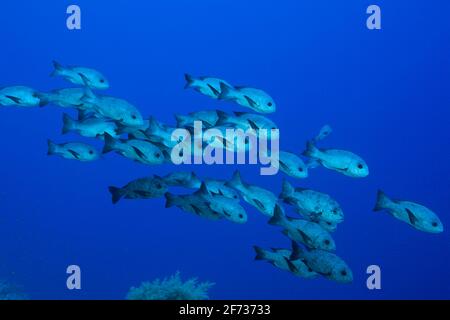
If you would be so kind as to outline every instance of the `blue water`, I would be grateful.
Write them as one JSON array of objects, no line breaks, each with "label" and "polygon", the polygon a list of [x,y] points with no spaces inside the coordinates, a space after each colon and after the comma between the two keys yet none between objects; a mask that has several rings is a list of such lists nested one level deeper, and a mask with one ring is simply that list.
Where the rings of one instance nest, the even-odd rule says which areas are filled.
[{"label": "blue water", "polygon": [[[337,252],[353,269],[354,282],[346,286],[323,279],[306,281],[254,259],[253,244],[268,247],[290,247],[278,228],[268,226],[266,217],[247,205],[249,221],[244,225],[204,220],[175,208],[164,209],[164,200],[124,201],[112,206],[107,186],[122,185],[133,179],[152,174],[163,175],[175,170],[195,170],[200,177],[229,178],[237,166],[144,166],[112,154],[97,162],[84,163],[46,156],[47,139],[89,141],[75,135],[61,136],[63,109],[52,106],[41,109],[0,108],[1,163],[0,168],[0,277],[22,285],[32,299],[123,299],[130,287],[147,280],[168,276],[179,270],[184,278],[194,276],[217,283],[210,291],[211,299],[323,299],[327,298],[376,299],[450,298],[450,254],[449,151],[450,81],[449,2],[417,0],[375,1],[382,9],[382,31],[369,31],[365,24],[368,1],[232,1],[228,0],[154,1],[21,1],[3,1],[0,7],[1,69],[0,86],[23,84],[43,91],[70,86],[61,79],[49,77],[53,58],[65,64],[89,66],[102,71],[113,84],[108,94],[127,99],[138,106],[144,115],[152,115],[161,121],[174,124],[173,114],[206,109],[245,110],[231,103],[213,100],[184,88],[184,72],[221,77],[233,83],[263,88],[276,99],[278,110],[271,117],[281,129],[281,149],[301,152],[305,144],[325,123],[335,130],[322,146],[347,149],[361,155],[370,166],[370,176],[364,179],[353,179],[322,168],[312,171],[308,180],[289,179],[293,184],[326,192],[339,201],[347,218],[334,235]],[[438,214],[447,230],[439,235],[422,233],[384,213],[372,212],[378,187],[396,198],[412,200],[427,206]],[[260,177],[259,166],[239,166],[244,180],[279,193],[283,175]],[[66,27],[66,7],[74,3],[80,5],[82,12],[82,31],[69,31]],[[366,267],[372,264],[380,265],[382,273],[382,290],[369,291],[366,286]],[[69,291],[66,287],[66,266],[78,264],[82,271],[82,290]]]}]

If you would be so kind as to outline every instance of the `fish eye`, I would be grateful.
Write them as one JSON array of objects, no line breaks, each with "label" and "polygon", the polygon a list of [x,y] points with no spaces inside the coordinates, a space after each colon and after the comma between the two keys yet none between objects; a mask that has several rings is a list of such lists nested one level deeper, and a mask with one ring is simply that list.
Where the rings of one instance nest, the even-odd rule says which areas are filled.
[{"label": "fish eye", "polygon": [[234,199],[238,199],[238,196],[236,195],[233,196]]},{"label": "fish eye", "polygon": [[437,222],[433,222],[432,225],[433,227],[437,227],[438,225],[438,223]]},{"label": "fish eye", "polygon": [[135,119],[133,120],[137,119],[137,116],[133,114],[131,117],[133,118],[131,119]]},{"label": "fish eye", "polygon": [[100,83],[104,83],[106,81],[104,79],[100,79]]},{"label": "fish eye", "polygon": [[160,156],[160,153],[155,153],[155,157],[158,158],[160,158],[161,154]]},{"label": "fish eye", "polygon": [[343,276],[347,276],[347,271],[345,270],[343,270],[339,273]]},{"label": "fish eye", "polygon": [[38,96],[38,94],[37,93],[33,93],[32,96],[32,97],[37,98]]},{"label": "fish eye", "polygon": [[239,218],[242,219],[243,217],[243,215],[241,214],[239,214]]},{"label": "fish eye", "polygon": [[267,105],[268,106],[270,107],[274,104],[272,102],[268,102]]},{"label": "fish eye", "polygon": [[89,150],[89,154],[92,155],[94,153],[93,150]]},{"label": "fish eye", "polygon": [[158,189],[162,189],[162,185],[161,184],[157,184],[156,187]]},{"label": "fish eye", "polygon": [[361,164],[359,164],[357,165],[358,169],[363,169],[364,166]]},{"label": "fish eye", "polygon": [[330,246],[330,240],[326,239],[325,241],[324,239],[324,244],[328,246],[329,244]]},{"label": "fish eye", "polygon": [[298,170],[299,172],[303,172],[304,171],[302,167],[299,167]]},{"label": "fish eye", "polygon": [[308,268],[308,272],[313,272],[313,271],[309,266]]},{"label": "fish eye", "polygon": [[332,211],[333,214],[337,214],[338,212],[338,211],[335,207]]}]

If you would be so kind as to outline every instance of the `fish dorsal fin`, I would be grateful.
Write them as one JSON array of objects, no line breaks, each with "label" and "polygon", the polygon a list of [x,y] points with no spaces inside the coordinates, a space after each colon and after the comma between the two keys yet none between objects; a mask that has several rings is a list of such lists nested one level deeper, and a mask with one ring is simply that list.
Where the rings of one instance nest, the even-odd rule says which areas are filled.
[{"label": "fish dorsal fin", "polygon": [[414,226],[415,226],[418,221],[418,220],[412,211],[407,208],[405,208],[406,212],[407,212],[410,223]]},{"label": "fish dorsal fin", "polygon": [[202,182],[202,183],[199,190],[197,191],[201,194],[207,195],[211,195],[211,194],[208,189],[205,182]]}]

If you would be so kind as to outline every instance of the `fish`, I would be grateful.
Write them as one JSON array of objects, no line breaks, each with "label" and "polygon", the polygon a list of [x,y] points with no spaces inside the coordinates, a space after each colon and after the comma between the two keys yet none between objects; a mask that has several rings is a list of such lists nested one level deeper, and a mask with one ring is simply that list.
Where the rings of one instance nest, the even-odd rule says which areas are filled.
[{"label": "fish", "polygon": [[308,141],[306,150],[303,153],[304,156],[317,160],[319,164],[328,169],[333,170],[347,176],[355,178],[363,178],[369,176],[369,169],[367,163],[359,156],[349,151],[334,149],[318,149],[312,141]]},{"label": "fish", "polygon": [[168,191],[168,187],[165,183],[163,179],[158,176],[154,175],[150,177],[140,178],[132,181],[120,188],[119,187],[111,186],[108,188],[111,194],[112,198],[112,203],[115,204],[119,202],[122,198],[129,199],[147,199],[163,197],[166,192]]},{"label": "fish", "polygon": [[46,103],[41,101],[40,94],[39,92],[32,88],[24,86],[12,86],[0,88],[0,105],[5,106],[31,107],[35,107],[39,106],[43,103]]},{"label": "fish", "polygon": [[292,260],[300,259],[310,268],[317,273],[330,280],[340,283],[351,283],[353,280],[353,274],[351,270],[344,260],[343,260],[334,253],[318,249],[304,250],[294,241],[292,241],[292,248],[293,246],[292,254],[290,258]]},{"label": "fish", "polygon": [[272,113],[276,111],[276,105],[273,99],[265,92],[261,90],[253,88],[247,87],[232,87],[222,82],[220,84],[220,91],[219,99],[232,101],[242,106],[247,107],[259,113]]},{"label": "fish", "polygon": [[166,202],[165,207],[168,208],[175,206],[184,211],[190,213],[192,213],[198,216],[211,220],[220,220],[225,218],[217,212],[212,210],[209,205],[208,201],[204,199],[201,195],[195,193],[186,195],[175,195],[169,192],[166,192],[165,195]]},{"label": "fish", "polygon": [[57,89],[47,93],[38,93],[41,100],[41,107],[51,104],[61,107],[66,108],[75,108],[79,110],[89,110],[92,108],[91,104],[83,102],[82,99],[85,94],[85,88],[66,88],[62,89]]},{"label": "fish", "polygon": [[65,67],[56,61],[53,62],[54,69],[50,76],[57,77],[61,77],[70,82],[77,85],[87,85],[89,88],[94,89],[104,90],[109,88],[109,83],[107,79],[99,71],[89,68],[84,67],[68,66]]},{"label": "fish", "polygon": [[288,181],[284,180],[280,197],[284,202],[293,206],[297,209],[298,213],[307,219],[314,222],[323,221],[334,223],[341,223],[344,219],[344,214],[339,204],[328,195],[317,191],[298,187],[294,188]]},{"label": "fish", "polygon": [[209,128],[215,126],[219,118],[216,110],[208,110],[204,111],[192,112],[187,115],[175,115],[177,123],[177,128],[194,128],[194,121],[202,121],[202,128]]},{"label": "fish", "polygon": [[[208,129],[209,139],[203,132],[201,137],[197,135],[194,135],[194,140],[199,139],[203,139],[203,147],[208,146],[212,148],[224,149],[231,152],[238,153],[248,152],[257,147],[258,141],[258,132],[254,131],[244,131],[238,132],[235,128],[230,125],[219,126],[213,127]],[[227,135],[229,131],[231,135]]]},{"label": "fish", "polygon": [[144,122],[142,126],[128,126],[123,124],[119,122],[116,122],[117,129],[116,131],[119,135],[126,134],[128,135],[128,138],[133,139],[148,140],[148,138],[146,134],[146,130],[148,129],[149,125],[149,119],[144,119]]},{"label": "fish", "polygon": [[113,151],[125,157],[140,163],[148,165],[156,165],[161,164],[165,161],[162,151],[155,145],[148,141],[133,139],[123,140],[115,139],[107,133],[104,134],[105,142],[103,150],[103,154]]},{"label": "fish", "polygon": [[88,144],[76,142],[71,142],[67,143],[57,144],[50,140],[48,140],[48,150],[47,155],[57,155],[63,158],[73,160],[77,160],[83,162],[87,162],[94,161],[100,158],[100,155],[96,149]]},{"label": "fish", "polygon": [[270,250],[265,250],[258,246],[253,246],[256,253],[255,260],[263,260],[268,262],[274,266],[282,270],[287,271],[298,277],[307,279],[311,279],[315,278],[319,275],[305,264],[301,259],[291,260],[292,251],[285,249],[278,249],[274,248]]},{"label": "fish", "polygon": [[338,222],[332,222],[328,221],[318,220],[316,218],[316,221],[313,221],[320,225],[323,229],[329,232],[335,232],[337,229]]},{"label": "fish", "polygon": [[269,216],[273,216],[275,207],[277,205],[278,201],[277,197],[270,191],[257,186],[252,185],[244,183],[241,179],[240,172],[236,170],[231,180],[226,183],[225,185],[233,188],[240,192],[241,196],[247,203],[253,206],[265,215]]},{"label": "fish", "polygon": [[85,137],[97,138],[99,137],[103,138],[104,134],[107,133],[114,138],[118,138],[117,129],[117,125],[113,122],[93,117],[80,120],[75,120],[71,118],[68,114],[63,114],[63,125],[62,134],[65,134],[69,132],[75,132]]},{"label": "fish", "polygon": [[150,141],[160,143],[164,145],[169,148],[175,147],[175,146],[182,141],[172,141],[172,134],[177,128],[170,127],[157,121],[154,117],[150,117],[149,121],[149,125],[145,132],[146,136]]},{"label": "fish", "polygon": [[85,87],[85,93],[81,100],[83,103],[87,103],[91,105],[92,110],[104,117],[118,122],[124,125],[134,127],[140,127],[144,125],[144,120],[142,116],[136,107],[125,100],[118,98],[108,96],[100,95],[95,95],[89,87]]},{"label": "fish", "polygon": [[388,197],[382,190],[378,190],[376,204],[373,211],[386,210],[391,215],[397,219],[406,223],[418,230],[429,233],[441,233],[445,230],[443,224],[436,213],[422,205],[410,201],[398,200],[394,200]]},{"label": "fish", "polygon": [[218,213],[226,219],[235,223],[242,224],[247,222],[247,215],[244,209],[240,204],[238,200],[226,197],[218,194],[212,195],[208,189],[205,182],[203,182],[200,188],[196,193],[196,194],[201,196],[206,201],[209,208],[213,211]]},{"label": "fish", "polygon": [[295,178],[304,179],[308,177],[308,172],[309,166],[298,156],[293,153],[288,152],[284,151],[279,151],[279,169],[287,175]]},{"label": "fish", "polygon": [[274,212],[274,216],[269,220],[269,225],[279,226],[283,228],[283,234],[287,236],[292,240],[303,244],[312,249],[319,249],[329,251],[336,251],[336,245],[331,235],[318,224],[317,223],[301,219],[295,219],[285,216],[283,212],[277,204]]},{"label": "fish", "polygon": [[327,125],[324,125],[321,129],[319,133],[312,141],[315,143],[323,140],[329,136],[332,132],[332,130],[331,126]]},{"label": "fish", "polygon": [[202,94],[214,99],[219,99],[221,92],[221,84],[225,84],[229,87],[233,87],[224,80],[216,78],[210,77],[200,77],[196,78],[189,74],[185,74],[185,78],[186,82],[185,89],[191,88]]},{"label": "fish", "polygon": [[225,184],[228,182],[224,180],[212,179],[205,179],[204,181],[207,189],[210,194],[214,195],[218,195],[223,196],[227,198],[238,200],[239,199],[239,195],[234,189],[229,187]]},{"label": "fish", "polygon": [[172,172],[163,177],[163,181],[169,186],[181,187],[193,189],[199,189],[201,186],[201,182],[200,180],[194,172]]},{"label": "fish", "polygon": [[271,130],[278,129],[278,127],[273,121],[262,115],[244,112],[234,112],[234,116],[230,115],[223,111],[217,110],[218,118],[217,125],[227,125],[231,124],[238,128],[245,130],[252,129],[257,130],[264,129]]}]

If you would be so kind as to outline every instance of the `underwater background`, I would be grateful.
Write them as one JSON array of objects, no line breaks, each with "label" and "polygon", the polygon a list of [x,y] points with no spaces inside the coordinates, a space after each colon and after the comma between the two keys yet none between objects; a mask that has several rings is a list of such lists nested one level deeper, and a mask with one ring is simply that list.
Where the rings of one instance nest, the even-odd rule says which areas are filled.
[{"label": "underwater background", "polygon": [[[184,73],[213,76],[264,89],[277,101],[277,112],[268,116],[280,127],[280,148],[299,153],[324,124],[332,125],[334,132],[322,145],[350,150],[362,156],[370,167],[370,175],[363,179],[352,179],[323,168],[311,170],[308,180],[288,179],[293,185],[316,189],[331,195],[342,205],[346,219],[334,234],[338,253],[353,270],[353,284],[340,284],[325,279],[303,280],[266,263],[254,261],[253,245],[289,248],[290,244],[278,229],[267,224],[267,218],[245,203],[250,220],[243,225],[205,220],[175,208],[164,209],[164,199],[112,202],[108,186],[125,184],[133,179],[153,174],[163,175],[178,170],[195,171],[199,177],[230,179],[234,169],[239,169],[245,181],[279,193],[284,175],[259,176],[260,165],[232,166],[145,166],[111,154],[91,164],[47,156],[47,139],[89,141],[72,134],[61,137],[63,109],[52,106],[41,108],[0,108],[0,278],[21,284],[31,299],[124,299],[131,286],[180,272],[183,278],[197,277],[202,281],[215,282],[208,295],[214,299],[450,299],[450,200],[449,132],[450,100],[450,19],[450,2],[442,0],[353,1],[297,0],[271,1],[242,0],[150,1],[2,1],[0,8],[0,33],[3,47],[0,53],[1,86],[22,84],[44,91],[71,86],[62,79],[49,77],[52,61],[95,68],[107,76],[111,84],[107,94],[126,99],[137,105],[144,116],[151,115],[164,123],[175,124],[174,114],[209,109],[243,111],[238,105],[210,99],[184,88]],[[417,201],[436,212],[447,229],[440,235],[422,233],[388,215],[372,212],[378,187],[395,198]],[[80,5],[82,12],[82,31],[71,31],[66,28],[66,8],[71,4]],[[82,272],[82,291],[66,289],[66,267],[73,264],[80,265]],[[373,3],[382,8],[382,30],[368,30],[366,8]],[[382,272],[382,290],[368,290],[366,268],[373,264],[379,265]]]}]

